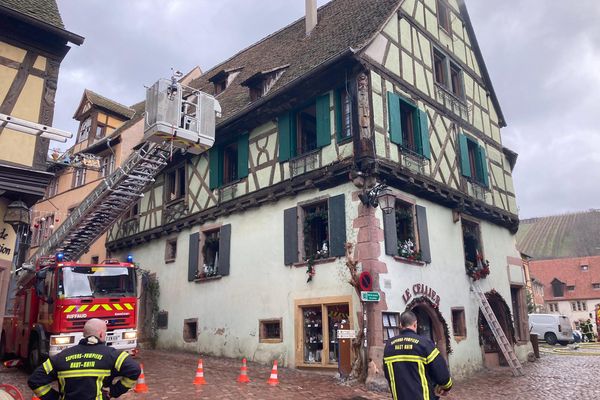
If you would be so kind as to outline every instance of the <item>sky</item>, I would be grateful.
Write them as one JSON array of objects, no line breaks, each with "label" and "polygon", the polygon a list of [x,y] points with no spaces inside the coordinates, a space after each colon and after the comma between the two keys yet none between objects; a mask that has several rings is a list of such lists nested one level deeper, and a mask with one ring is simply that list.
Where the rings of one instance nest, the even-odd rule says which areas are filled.
[{"label": "sky", "polygon": [[[579,0],[575,3],[558,0],[465,0],[477,38],[508,126],[501,130],[503,145],[520,154],[513,172],[520,218],[527,218],[600,208],[600,125],[596,120],[600,113],[600,0]],[[61,64],[53,126],[75,133],[79,124],[72,117],[86,88],[124,104],[131,105],[144,99],[145,88],[161,77],[170,77],[172,68],[186,72],[197,66],[206,71],[246,47],[303,16],[305,0],[57,0],[67,30],[86,37],[83,46],[74,46]],[[327,0],[318,0],[318,5],[326,4]]]}]

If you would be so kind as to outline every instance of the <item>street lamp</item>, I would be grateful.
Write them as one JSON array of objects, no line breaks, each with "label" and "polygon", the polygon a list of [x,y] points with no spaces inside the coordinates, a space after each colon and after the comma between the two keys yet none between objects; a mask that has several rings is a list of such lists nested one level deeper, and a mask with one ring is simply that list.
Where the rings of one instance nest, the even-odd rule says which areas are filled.
[{"label": "street lamp", "polygon": [[366,207],[370,206],[374,208],[379,206],[385,214],[389,214],[394,210],[395,206],[395,196],[391,192],[389,188],[386,184],[382,183],[378,183],[369,190],[365,190],[357,196]]}]

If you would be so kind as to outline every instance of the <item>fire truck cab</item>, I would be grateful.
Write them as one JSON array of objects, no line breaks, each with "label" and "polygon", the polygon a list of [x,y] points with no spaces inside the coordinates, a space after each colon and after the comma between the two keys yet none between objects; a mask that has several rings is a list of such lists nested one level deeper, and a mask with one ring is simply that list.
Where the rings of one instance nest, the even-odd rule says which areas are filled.
[{"label": "fire truck cab", "polygon": [[48,357],[78,343],[83,336],[83,327],[86,321],[92,318],[99,318],[106,321],[108,329],[106,343],[110,346],[134,353],[137,347],[136,314],[137,288],[135,267],[133,263],[114,260],[107,260],[99,264],[84,264],[62,260],[60,255],[49,257],[42,257],[37,261],[36,269],[20,277],[4,322],[0,353],[11,353],[28,360],[28,364],[32,367],[39,365]]}]

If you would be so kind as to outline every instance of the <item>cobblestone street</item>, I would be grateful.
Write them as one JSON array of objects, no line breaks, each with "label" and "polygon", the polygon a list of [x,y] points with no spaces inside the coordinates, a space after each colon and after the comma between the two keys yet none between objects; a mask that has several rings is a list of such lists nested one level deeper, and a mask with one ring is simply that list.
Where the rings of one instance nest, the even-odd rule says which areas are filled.
[{"label": "cobblestone street", "polygon": [[[271,367],[248,362],[249,376],[252,382],[248,384],[240,384],[236,382],[240,366],[239,360],[210,357],[204,357],[204,369],[207,385],[196,387],[190,383],[194,380],[197,356],[192,354],[152,351],[145,351],[139,360],[144,363],[146,382],[150,390],[148,394],[129,394],[121,398],[132,400],[137,399],[231,399],[346,399],[350,400],[373,399],[389,399],[390,395],[386,393],[372,393],[359,386],[348,386],[337,383],[331,374],[310,372],[279,368],[279,386],[271,387],[266,384]],[[478,399],[545,400],[572,399],[583,400],[600,398],[600,387],[597,383],[600,364],[600,352],[595,348],[583,346],[577,351],[559,347],[554,348],[542,347],[542,359],[525,366],[526,376],[514,379],[507,368],[483,372],[466,381],[457,382],[447,400]],[[0,370],[0,383],[10,383],[20,388],[28,397],[32,393],[26,389],[26,373],[19,369],[4,369]]]}]

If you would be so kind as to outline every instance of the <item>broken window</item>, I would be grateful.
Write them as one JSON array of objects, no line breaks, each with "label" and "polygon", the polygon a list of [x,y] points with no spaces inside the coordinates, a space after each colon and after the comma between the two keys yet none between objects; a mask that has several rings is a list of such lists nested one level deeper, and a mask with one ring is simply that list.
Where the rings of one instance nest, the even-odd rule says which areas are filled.
[{"label": "broken window", "polygon": [[463,240],[465,261],[467,268],[472,267],[470,268],[477,267],[483,260],[483,254],[479,224],[470,221],[463,218],[462,222]]},{"label": "broken window", "polygon": [[328,202],[321,202],[319,203],[310,205],[303,207],[304,217],[303,223],[304,251],[305,259],[317,259],[329,257],[328,224]]},{"label": "broken window", "polygon": [[167,202],[170,202],[178,200],[184,199],[186,191],[186,174],[185,165],[182,165],[170,171],[166,174],[167,194]]},{"label": "broken window", "polygon": [[399,200],[397,200],[395,206],[396,228],[398,248],[398,255],[405,258],[420,260],[420,253],[418,250],[418,240],[416,231],[415,214],[413,205]]},{"label": "broken window", "polygon": [[204,244],[202,249],[203,265],[199,273],[199,278],[204,278],[214,276],[218,274],[218,269],[220,230],[209,231],[204,232]]}]

